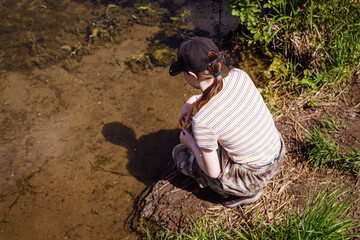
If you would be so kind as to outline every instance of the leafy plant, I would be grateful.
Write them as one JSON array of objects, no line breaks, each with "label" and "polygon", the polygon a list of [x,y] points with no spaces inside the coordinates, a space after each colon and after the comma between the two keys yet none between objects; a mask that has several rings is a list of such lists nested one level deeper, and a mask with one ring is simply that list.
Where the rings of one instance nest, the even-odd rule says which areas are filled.
[{"label": "leafy plant", "polygon": [[231,5],[232,11],[232,15],[237,16],[239,17],[241,22],[252,34],[256,34],[258,33],[258,29],[259,19],[261,12],[260,7],[255,1],[249,0],[243,0],[239,1],[233,0],[228,0],[230,1],[225,1],[227,2]]},{"label": "leafy plant", "polygon": [[255,1],[245,0],[225,0],[231,6],[233,15],[239,17],[242,25],[248,30],[247,36],[252,38],[248,40],[248,44],[259,43],[266,47],[270,47],[275,51],[281,51],[286,58],[294,65],[298,65],[296,74],[289,75],[288,85],[283,84],[284,88],[292,85],[291,81],[294,81],[295,89],[300,87],[314,90],[324,84],[328,84],[327,87],[331,87],[337,81],[347,78],[343,76],[334,80],[333,75],[340,75],[346,70],[351,74],[359,70],[357,65],[360,60],[360,26],[359,28],[360,3],[355,1],[347,0],[342,1],[334,0],[327,1],[323,0],[318,1],[312,0],[259,0]]}]

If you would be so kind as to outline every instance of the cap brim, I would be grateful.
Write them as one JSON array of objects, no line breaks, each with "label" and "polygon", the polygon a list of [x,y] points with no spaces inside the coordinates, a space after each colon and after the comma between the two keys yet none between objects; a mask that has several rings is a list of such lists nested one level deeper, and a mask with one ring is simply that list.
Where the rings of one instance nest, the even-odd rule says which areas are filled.
[{"label": "cap brim", "polygon": [[169,69],[169,73],[171,76],[175,76],[179,74],[184,71],[182,67],[177,60],[176,62],[172,63]]}]

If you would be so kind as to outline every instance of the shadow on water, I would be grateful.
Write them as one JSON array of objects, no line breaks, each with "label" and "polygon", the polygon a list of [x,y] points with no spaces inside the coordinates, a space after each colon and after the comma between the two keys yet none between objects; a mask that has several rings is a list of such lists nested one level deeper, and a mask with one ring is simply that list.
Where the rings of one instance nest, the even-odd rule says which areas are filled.
[{"label": "shadow on water", "polygon": [[116,145],[122,146],[127,148],[127,157],[129,160],[126,167],[130,174],[137,178],[140,181],[147,185],[151,184],[162,176],[166,170],[167,163],[171,157],[172,148],[179,142],[179,129],[169,130],[162,130],[158,132],[145,135],[137,139],[133,130],[120,122],[112,122],[104,125],[102,133],[106,140]]},{"label": "shadow on water", "polygon": [[[143,136],[136,140],[135,131],[120,122],[112,122],[104,125],[102,133],[106,140],[114,144],[127,148],[127,157],[129,160],[126,167],[130,174],[148,186],[162,179],[167,171],[169,161],[172,161],[172,150],[175,145],[179,143],[179,137],[180,129],[167,130],[163,130]],[[196,182],[196,181],[180,173],[179,176],[170,182],[175,187],[191,192],[198,198],[204,200],[214,203],[218,202],[218,195],[208,188],[201,189]]]}]

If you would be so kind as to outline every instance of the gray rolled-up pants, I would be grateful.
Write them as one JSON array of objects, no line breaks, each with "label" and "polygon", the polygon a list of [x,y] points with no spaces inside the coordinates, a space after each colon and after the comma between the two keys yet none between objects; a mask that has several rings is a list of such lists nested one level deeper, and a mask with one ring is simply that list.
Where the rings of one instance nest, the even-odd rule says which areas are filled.
[{"label": "gray rolled-up pants", "polygon": [[206,175],[200,168],[192,151],[181,144],[179,144],[174,148],[172,153],[174,162],[178,170],[182,173],[195,179],[201,187],[210,187],[211,189],[225,197],[230,195],[241,196],[251,196],[257,193],[266,186],[269,181],[278,173],[285,158],[285,147],[283,139],[280,134],[281,146],[278,157],[271,163],[267,165],[259,167],[234,162],[229,156],[225,149],[219,145],[217,151],[221,164],[221,174],[216,178],[212,178]]}]

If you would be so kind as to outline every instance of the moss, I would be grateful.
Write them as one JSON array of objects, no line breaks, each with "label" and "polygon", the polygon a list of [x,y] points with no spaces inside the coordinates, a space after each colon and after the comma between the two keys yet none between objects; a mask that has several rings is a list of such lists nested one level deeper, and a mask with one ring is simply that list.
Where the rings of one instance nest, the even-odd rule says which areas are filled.
[{"label": "moss", "polygon": [[272,63],[267,70],[263,72],[265,77],[269,79],[276,77],[276,78],[281,74],[287,73],[286,72],[286,64],[283,60],[281,56],[277,55],[275,55],[275,56]]},{"label": "moss", "polygon": [[75,69],[73,62],[71,59],[67,59],[64,61],[63,68],[69,72],[73,72]]},{"label": "moss", "polygon": [[120,19],[116,17],[109,17],[109,16],[105,14],[104,17],[99,20],[91,26],[88,27],[88,42],[91,44],[96,44],[108,41],[114,42],[120,35],[119,33],[121,29],[123,26]]},{"label": "moss", "polygon": [[96,155],[96,160],[94,164],[97,166],[99,166],[107,164],[113,161],[111,157],[108,157],[100,155]]},{"label": "moss", "polygon": [[[122,38],[119,32],[132,25],[134,21],[129,20],[130,15],[135,13],[135,10],[114,4],[99,3],[94,11],[84,10],[85,9],[90,9],[94,6],[88,1],[65,1],[65,2],[53,0],[46,1],[45,7],[39,9],[32,4],[31,1],[14,1],[18,3],[14,5],[8,5],[14,0],[5,0],[5,8],[1,9],[4,15],[9,16],[3,23],[0,29],[5,33],[0,36],[0,55],[2,59],[0,61],[0,67],[9,70],[15,70],[23,68],[31,68],[35,66],[42,68],[47,67],[52,64],[76,56],[90,54],[94,46],[100,45],[107,41],[120,43]],[[46,8],[46,5],[52,6]]]},{"label": "moss", "polygon": [[134,73],[138,73],[144,70],[153,68],[153,65],[150,58],[147,54],[143,53],[139,53],[141,54],[135,55],[126,60],[125,61],[125,62],[131,70]]},{"label": "moss", "polygon": [[169,16],[169,13],[167,9],[157,7],[153,9],[150,5],[148,6],[139,6],[136,12],[136,16],[133,16],[134,20],[139,24],[145,25],[148,26],[154,26],[158,24],[164,20]]},{"label": "moss", "polygon": [[132,72],[137,73],[143,70],[151,69],[155,66],[159,66],[163,67],[168,66],[174,61],[176,60],[176,51],[170,48],[164,44],[160,44],[159,41],[154,41],[152,45],[149,46],[147,51],[133,56],[125,60],[126,65],[130,68]]},{"label": "moss", "polygon": [[174,61],[176,59],[176,55],[174,53],[167,49],[158,49],[151,54],[151,59],[153,64],[157,66],[169,66],[173,60]]}]

